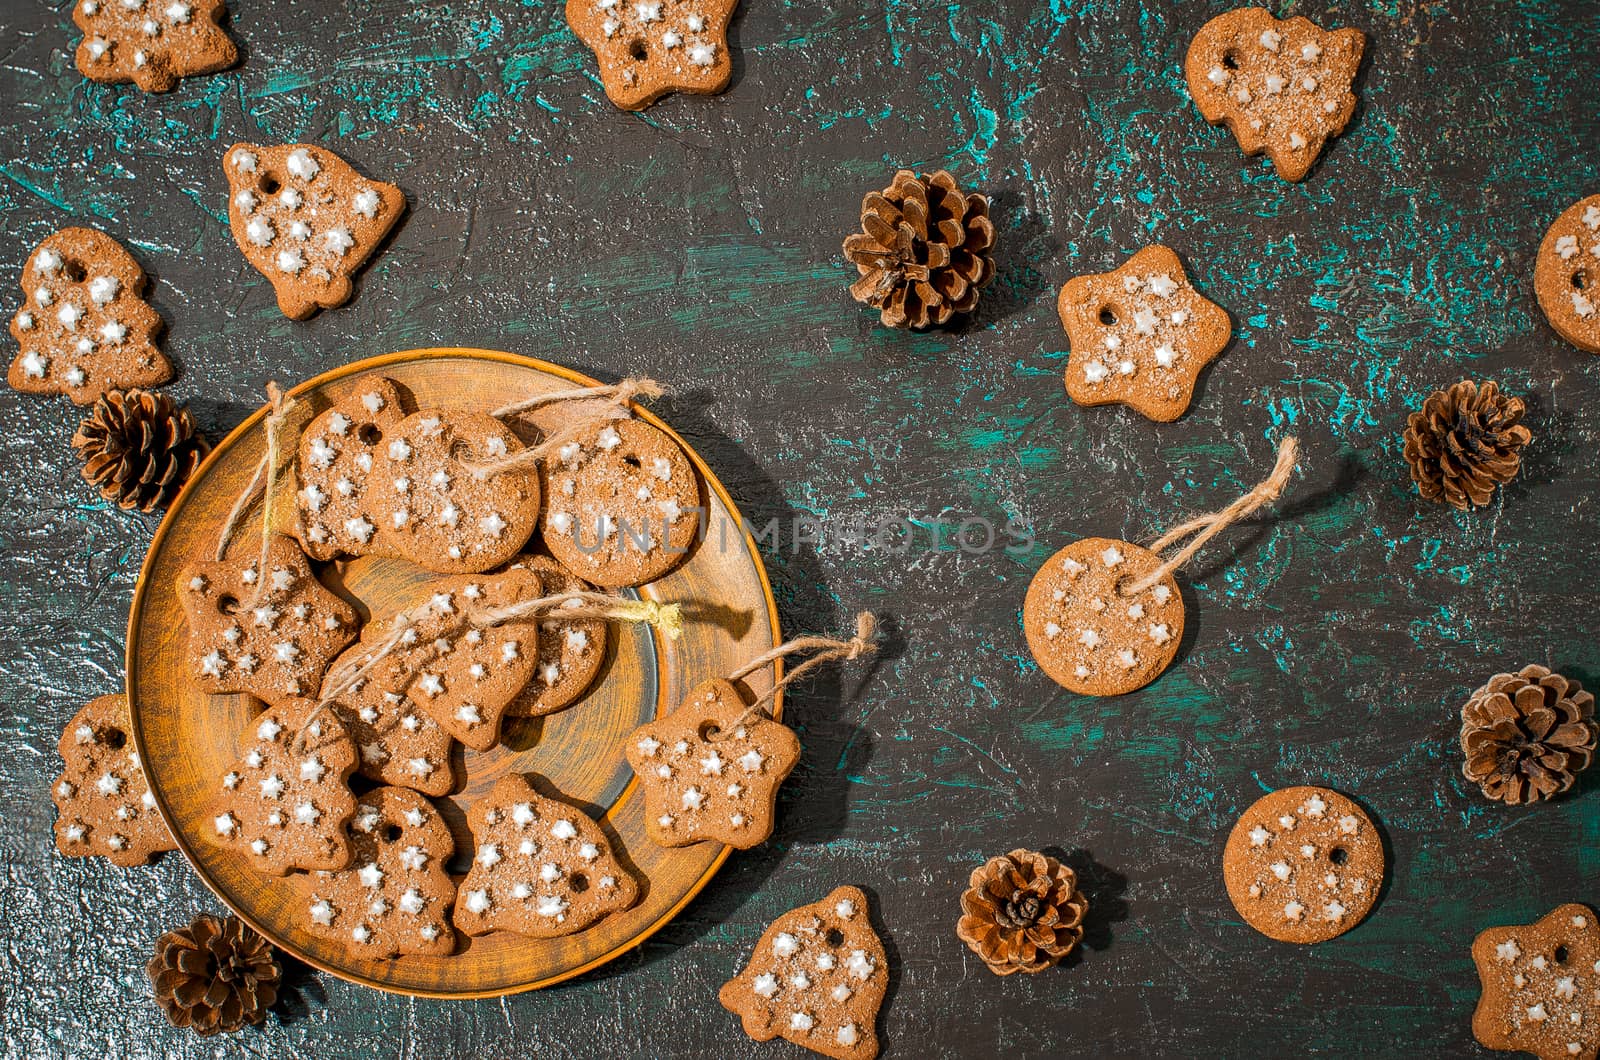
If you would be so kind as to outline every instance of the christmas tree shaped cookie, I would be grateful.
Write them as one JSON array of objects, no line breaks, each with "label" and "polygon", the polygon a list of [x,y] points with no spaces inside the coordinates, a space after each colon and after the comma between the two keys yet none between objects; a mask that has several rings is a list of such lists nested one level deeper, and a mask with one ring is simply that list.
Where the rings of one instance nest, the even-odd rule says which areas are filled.
[{"label": "christmas tree shaped cookie", "polygon": [[566,15],[571,30],[595,53],[603,86],[612,103],[625,110],[642,110],[671,91],[707,95],[723,92],[731,81],[732,65],[727,42],[727,26],[738,0],[567,0]]},{"label": "christmas tree shaped cookie", "polygon": [[92,229],[74,227],[58,231],[40,243],[23,267],[22,283],[26,303],[11,319],[10,332],[21,348],[9,369],[8,382],[16,390],[38,394],[65,394],[78,404],[91,404],[108,390],[156,386],[172,378],[172,366],[154,343],[162,322],[157,313],[141,298],[147,279],[137,261],[112,238]]},{"label": "christmas tree shaped cookie", "polygon": [[626,745],[626,755],[639,780],[646,802],[646,830],[651,839],[664,846],[677,847],[708,840],[746,849],[770,837],[778,788],[798,762],[801,747],[794,733],[784,724],[746,710],[746,702],[731,681],[716,679],[700,684],[672,714],[637,728]]},{"label": "christmas tree shaped cookie", "polygon": [[58,849],[67,856],[103,855],[119,866],[145,864],[158,853],[177,849],[159,814],[131,739],[127,703],[123,694],[100,696],[86,704],[65,727],[57,747],[66,765],[51,791],[58,810],[55,833]]},{"label": "christmas tree shaped cookie", "polygon": [[339,721],[326,711],[315,713],[315,703],[304,699],[270,708],[245,726],[243,738],[244,754],[219,777],[210,836],[221,846],[242,852],[260,872],[282,876],[296,869],[334,871],[346,868],[352,855],[344,827],[355,813],[356,801],[346,782],[356,766],[357,748]]},{"label": "christmas tree shaped cookie", "polygon": [[613,913],[629,908],[638,896],[638,883],[616,858],[602,829],[579,808],[538,794],[524,777],[513,774],[500,779],[488,796],[473,804],[467,818],[477,846],[472,869],[459,886],[454,914],[455,926],[472,937],[503,929],[536,938],[552,938],[574,934]]},{"label": "christmas tree shaped cookie", "polygon": [[741,1016],[744,1030],[754,1040],[767,1041],[779,1036],[808,1049],[841,1060],[871,1060],[877,1053],[876,1020],[887,986],[886,957],[881,943],[868,921],[866,896],[856,887],[836,888],[826,899],[785,913],[764,932],[747,966],[720,989],[719,997],[724,1007]]},{"label": "christmas tree shaped cookie", "polygon": [[196,564],[179,575],[178,592],[188,621],[191,674],[198,687],[210,694],[247,693],[274,704],[315,693],[330,662],[357,634],[355,609],[321,585],[294,539],[274,533],[268,545],[264,570],[256,549],[240,544],[236,555],[222,561]]},{"label": "christmas tree shaped cookie", "polygon": [[265,146],[238,143],[228,150],[223,167],[230,185],[229,220],[235,238],[250,264],[272,282],[283,314],[295,320],[306,319],[319,309],[335,308],[347,302],[352,294],[351,275],[365,263],[405,210],[405,197],[398,187],[362,177],[342,158],[323,148],[305,144]]},{"label": "christmas tree shaped cookie", "polygon": [[73,12],[73,21],[85,33],[76,50],[76,66],[87,78],[108,83],[132,82],[145,92],[164,92],[173,89],[182,77],[218,72],[237,62],[237,48],[220,25],[227,11],[223,0],[78,0]]},{"label": "christmas tree shaped cookie", "polygon": [[341,942],[359,959],[379,959],[401,954],[446,955],[454,949],[455,935],[450,923],[450,908],[455,898],[455,887],[445,867],[455,849],[450,829],[427,799],[404,788],[384,787],[363,795],[348,829],[352,854],[349,869],[317,875],[306,908],[311,933]]}]

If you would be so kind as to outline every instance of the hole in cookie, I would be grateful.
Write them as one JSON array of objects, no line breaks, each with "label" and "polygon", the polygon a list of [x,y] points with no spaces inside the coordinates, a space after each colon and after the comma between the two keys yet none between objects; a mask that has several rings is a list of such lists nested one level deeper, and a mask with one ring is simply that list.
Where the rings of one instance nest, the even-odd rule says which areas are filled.
[{"label": "hole in cookie", "polygon": [[1343,847],[1336,847],[1330,850],[1328,857],[1330,861],[1336,865],[1344,865],[1348,860],[1348,853]]},{"label": "hole in cookie", "polygon": [[402,830],[398,825],[390,824],[383,829],[383,838],[390,843],[399,840],[402,834]]},{"label": "hole in cookie", "polygon": [[1580,270],[1573,273],[1571,279],[1572,286],[1577,289],[1582,290],[1587,287],[1587,278],[1585,272]]},{"label": "hole in cookie", "polygon": [[238,613],[241,607],[240,601],[235,597],[231,595],[222,595],[217,602],[217,606],[220,612],[224,614],[231,615]]},{"label": "hole in cookie", "polygon": [[357,429],[356,434],[357,439],[363,444],[369,446],[375,445],[383,439],[383,432],[374,424],[367,423]]},{"label": "hole in cookie", "polygon": [[701,740],[706,741],[711,741],[718,738],[721,731],[719,726],[712,722],[707,721],[701,724],[698,730],[698,734]]},{"label": "hole in cookie", "polygon": [[1564,945],[1558,945],[1552,954],[1554,962],[1558,964],[1566,964],[1569,954],[1568,948]]},{"label": "hole in cookie", "polygon": [[624,463],[631,468],[636,469],[642,469],[642,464],[639,458],[633,455],[624,456]]},{"label": "hole in cookie", "polygon": [[87,272],[82,263],[74,259],[66,259],[63,264],[63,269],[65,277],[74,284],[83,283],[87,278]]},{"label": "hole in cookie", "polygon": [[113,727],[103,731],[101,735],[103,742],[109,747],[113,749],[119,749],[124,746],[126,739],[125,733],[121,730]]},{"label": "hole in cookie", "polygon": [[588,889],[589,883],[586,876],[581,873],[574,873],[569,878],[569,885],[572,892],[577,893],[582,893]]},{"label": "hole in cookie", "polygon": [[636,38],[629,43],[628,50],[630,57],[636,61],[644,62],[647,57],[647,50],[645,42],[642,38]]},{"label": "hole in cookie", "polygon": [[1238,53],[1234,50],[1230,49],[1224,52],[1222,59],[1222,65],[1229,70],[1235,70],[1239,69],[1239,64]]},{"label": "hole in cookie", "polygon": [[826,944],[832,947],[839,947],[844,941],[844,934],[837,928],[829,928],[825,933],[824,937]]},{"label": "hole in cookie", "polygon": [[1117,323],[1118,318],[1114,310],[1111,306],[1107,305],[1102,307],[1099,312],[1098,318],[1102,324],[1110,326]]},{"label": "hole in cookie", "polygon": [[280,181],[273,175],[269,173],[265,173],[259,178],[258,187],[263,194],[270,195],[275,194],[282,186]]}]

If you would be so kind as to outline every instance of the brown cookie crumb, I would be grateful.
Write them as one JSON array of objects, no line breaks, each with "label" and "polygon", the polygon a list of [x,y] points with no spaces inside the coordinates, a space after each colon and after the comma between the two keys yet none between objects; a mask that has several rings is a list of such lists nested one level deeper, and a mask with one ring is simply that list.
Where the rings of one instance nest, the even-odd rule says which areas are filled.
[{"label": "brown cookie crumb", "polygon": [[1343,131],[1352,119],[1357,103],[1353,87],[1365,47],[1365,35],[1354,29],[1324,31],[1302,16],[1280,21],[1263,8],[1244,8],[1221,14],[1204,25],[1191,43],[1184,66],[1190,92],[1206,121],[1230,128],[1247,156],[1266,152],[1281,178],[1294,183],[1304,179],[1328,141]]},{"label": "brown cookie crumb", "polygon": [[79,71],[92,80],[107,83],[135,83],[142,91],[156,93],[169,91],[184,77],[218,72],[233,65],[238,59],[237,47],[220,25],[227,14],[223,0],[78,0],[73,11],[73,22],[85,33],[76,50],[75,61]]},{"label": "brown cookie crumb", "polygon": [[1528,1052],[1542,1060],[1593,1060],[1600,1051],[1600,932],[1594,912],[1585,905],[1571,903],[1560,906],[1533,924],[1491,928],[1477,935],[1471,950],[1483,990],[1472,1020],[1473,1034],[1488,1049]]},{"label": "brown cookie crumb", "polygon": [[1536,259],[1534,283],[1537,298],[1552,328],[1565,340],[1589,352],[1600,353],[1600,193],[1580,200],[1562,213],[1546,232]]},{"label": "brown cookie crumb", "polygon": [[172,379],[173,367],[154,341],[162,326],[161,318],[142,298],[147,278],[136,260],[112,238],[92,229],[73,227],[56,232],[41,242],[24,264],[22,282],[26,302],[11,320],[9,331],[21,348],[8,370],[8,385],[19,391],[36,394],[64,394],[77,404],[91,404],[109,390],[157,386]]},{"label": "brown cookie crumb", "polygon": [[159,853],[177,848],[159,814],[131,736],[129,712],[124,694],[98,696],[82,707],[62,732],[57,748],[66,765],[51,789],[58,812],[54,830],[57,848],[69,858],[98,854],[123,867],[147,863]]},{"label": "brown cookie crumb", "polygon": [[1281,789],[1264,796],[1243,813],[1231,832],[1223,856],[1224,877],[1230,898],[1244,920],[1265,936],[1284,942],[1313,943],[1332,939],[1356,926],[1374,906],[1384,878],[1385,860],[1382,841],[1371,819],[1353,800],[1328,789],[1304,786]]},{"label": "brown cookie crumb", "polygon": [[572,32],[595,53],[602,83],[610,101],[623,110],[643,110],[665,95],[674,92],[707,95],[722,93],[731,81],[732,65],[727,40],[727,26],[738,0],[567,0],[566,17]]}]

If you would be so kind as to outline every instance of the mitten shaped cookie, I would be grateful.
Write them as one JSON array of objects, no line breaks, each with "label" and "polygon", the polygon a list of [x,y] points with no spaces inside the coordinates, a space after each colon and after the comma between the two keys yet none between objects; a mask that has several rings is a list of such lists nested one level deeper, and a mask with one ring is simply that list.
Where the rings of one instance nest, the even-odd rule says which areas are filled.
[{"label": "mitten shaped cookie", "polygon": [[163,321],[142,298],[147,278],[134,258],[112,238],[92,229],[72,227],[54,233],[39,244],[23,268],[24,307],[13,316],[9,331],[22,348],[8,370],[8,382],[15,390],[38,394],[65,394],[78,404],[91,404],[108,390],[158,386],[173,377],[172,365],[154,343]]},{"label": "mitten shaped cookie", "polygon": [[[539,717],[558,712],[581,698],[597,676],[605,659],[607,639],[607,625],[602,619],[565,619],[559,609],[545,617],[539,625],[537,668],[532,679],[507,710],[509,716]],[[557,596],[565,592],[593,592],[594,587],[571,573],[549,556],[530,556],[515,565],[525,567],[540,576],[545,596]],[[583,601],[575,599],[567,602],[569,606],[580,606]]]},{"label": "mitten shaped cookie", "polygon": [[177,849],[158,812],[130,734],[126,696],[117,694],[98,697],[85,705],[66,726],[57,745],[66,767],[56,779],[52,792],[58,812],[54,830],[58,849],[70,858],[99,854],[124,867],[147,863],[158,853]]},{"label": "mitten shaped cookie", "polygon": [[801,748],[797,737],[786,725],[747,710],[746,702],[732,682],[718,679],[702,683],[668,716],[638,727],[629,739],[625,752],[646,800],[646,832],[653,841],[670,848],[708,840],[746,849],[765,841],[772,833],[777,790],[798,762]]},{"label": "mitten shaped cookie", "polygon": [[631,907],[638,896],[638,882],[616,858],[602,829],[581,810],[562,801],[540,796],[523,777],[513,774],[502,778],[486,797],[475,802],[467,816],[477,846],[472,869],[460,883],[454,915],[456,927],[472,937],[501,929],[537,938],[552,938],[575,934],[608,915]]},{"label": "mitten shaped cookie", "polygon": [[888,984],[884,947],[869,923],[865,894],[853,886],[835,888],[825,900],[797,908],[779,918],[764,932],[746,968],[722,987],[718,997],[725,1008],[741,1016],[744,1032],[757,1041],[767,1041],[779,1036],[808,1049],[841,1060],[871,1060],[877,1053],[876,1019]]},{"label": "mitten shaped cookie", "polygon": [[226,153],[224,167],[230,187],[229,217],[233,235],[249,263],[273,283],[281,311],[291,319],[304,320],[319,310],[342,306],[352,295],[351,276],[368,260],[405,210],[405,196],[398,187],[364,178],[340,157],[324,148],[304,144],[269,146],[236,144]]},{"label": "mitten shaped cookie", "polygon": [[220,25],[227,13],[223,0],[78,0],[73,12],[73,22],[85,33],[74,56],[79,71],[92,80],[108,83],[134,82],[144,92],[166,92],[175,87],[181,78],[220,71],[233,65],[239,57],[236,46]]},{"label": "mitten shaped cookie", "polygon": [[566,19],[574,34],[595,53],[602,83],[611,102],[625,110],[643,110],[667,93],[717,94],[729,87],[732,65],[727,42],[727,26],[738,0],[567,0]]},{"label": "mitten shaped cookie", "polygon": [[503,424],[488,415],[430,410],[404,415],[397,389],[388,379],[365,378],[348,396],[313,419],[301,436],[298,459],[300,534],[309,555],[322,561],[340,555],[398,557],[442,573],[477,572],[500,566],[516,556],[537,526],[540,507],[539,472],[528,464],[491,472],[484,469],[525,447]]},{"label": "mitten shaped cookie", "polygon": [[196,563],[179,576],[178,593],[188,621],[191,676],[199,688],[210,694],[247,693],[274,704],[315,693],[330,662],[357,636],[357,615],[352,607],[321,584],[295,539],[275,533],[269,539],[264,570],[256,549],[241,544],[236,555],[222,561]]},{"label": "mitten shaped cookie", "polygon": [[1353,86],[1364,51],[1365,35],[1354,29],[1324,31],[1302,16],[1280,21],[1263,8],[1243,8],[1217,16],[1203,26],[1188,50],[1184,69],[1191,94],[1207,122],[1228,126],[1247,155],[1268,154],[1281,178],[1294,183],[1303,180],[1327,143],[1347,127],[1357,106]]},{"label": "mitten shaped cookie", "polygon": [[544,545],[562,565],[583,579],[610,588],[637,586],[663,576],[684,561],[699,532],[703,507],[701,478],[677,442],[660,430],[637,419],[591,423],[540,467],[545,508],[541,523]]},{"label": "mitten shaped cookie", "polygon": [[455,886],[445,867],[455,850],[450,828],[427,799],[405,788],[382,787],[361,796],[349,830],[351,857],[349,869],[317,875],[307,905],[310,933],[342,942],[357,959],[379,959],[401,954],[446,955],[454,949],[455,934],[450,921],[450,909],[455,899]]},{"label": "mitten shaped cookie", "polygon": [[327,711],[316,712],[314,703],[303,699],[272,707],[245,725],[241,743],[247,750],[218,780],[211,834],[216,844],[242,853],[259,872],[282,876],[296,869],[334,871],[349,866],[351,853],[345,826],[355,812],[356,801],[346,782],[356,766],[357,749],[342,724]]}]

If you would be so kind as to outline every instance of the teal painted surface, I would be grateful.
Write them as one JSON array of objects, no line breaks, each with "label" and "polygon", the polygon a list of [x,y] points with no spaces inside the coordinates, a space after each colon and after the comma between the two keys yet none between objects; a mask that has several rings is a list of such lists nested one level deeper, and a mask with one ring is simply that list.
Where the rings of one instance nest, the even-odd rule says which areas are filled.
[{"label": "teal painted surface", "polygon": [[[735,85],[720,99],[671,99],[636,117],[611,110],[557,3],[235,2],[244,65],[156,99],[80,79],[65,4],[2,0],[0,13],[0,289],[13,304],[19,265],[35,241],[66,222],[95,223],[129,245],[153,277],[182,396],[220,433],[257,405],[265,379],[296,380],[359,356],[442,342],[517,349],[608,377],[644,371],[681,388],[661,410],[707,457],[756,524],[802,512],[839,521],[909,516],[924,547],[938,520],[1017,520],[1031,546],[970,556],[949,538],[903,555],[830,542],[767,549],[786,631],[840,629],[857,607],[881,608],[899,633],[871,676],[818,681],[789,704],[806,746],[770,845],[735,857],[703,896],[637,954],[567,987],[499,1003],[406,1002],[300,972],[292,1004],[238,1048],[277,1056],[781,1056],[796,1049],[748,1043],[713,998],[770,918],[845,881],[872,888],[897,979],[881,1028],[894,1055],[1141,1056],[1475,1056],[1467,1023],[1477,991],[1466,948],[1478,928],[1535,917],[1562,900],[1600,901],[1600,776],[1557,804],[1518,811],[1488,805],[1459,778],[1454,712],[1489,674],[1537,660],[1599,685],[1600,360],[1559,343],[1531,299],[1532,255],[1549,220],[1600,182],[1592,57],[1600,50],[1600,10],[1587,1],[1302,3],[1274,8],[1370,33],[1357,120],[1303,185],[1287,186],[1196,116],[1180,77],[1183,49],[1219,2],[747,3],[734,23]],[[76,479],[70,406],[0,393],[0,587],[14,604],[0,622],[0,786],[4,786],[0,1034],[9,1055],[208,1056],[213,1047],[163,1028],[138,969],[159,931],[214,903],[179,860],[134,872],[56,858],[49,844],[55,736],[84,697],[119,687],[125,614],[153,523],[105,508]],[[1230,532],[1188,572],[1191,638],[1161,681],[1122,700],[1083,700],[1049,685],[1025,653],[1016,612],[1037,563],[1077,535],[1139,539],[1233,496],[1265,472],[1273,442],[1291,430],[1306,443],[1306,467],[1277,514]],[[228,236],[220,152],[235,139],[318,141],[407,191],[412,212],[343,309],[291,324]],[[1237,339],[1204,377],[1193,411],[1176,425],[1072,406],[1060,386],[1067,348],[1052,306],[1059,285],[1157,239],[1180,251],[1197,285],[1234,315]],[[1382,823],[1394,854],[1389,890],[1371,919],[1340,940],[1307,950],[1276,945],[1245,929],[1225,898],[1217,860],[1231,822],[1262,790],[1323,782],[1358,796]],[[898,167],[947,167],[994,198],[1001,270],[975,321],[949,334],[891,335],[847,299],[838,242],[855,224],[860,196]],[[1081,961],[1038,977],[991,978],[953,937],[957,894],[973,864],[1012,845],[1059,847],[1094,867],[1095,929]],[[1488,510],[1464,516],[1419,503],[1400,460],[1399,430],[1427,391],[1466,375],[1494,378],[1528,398],[1536,441],[1520,479]]]}]

